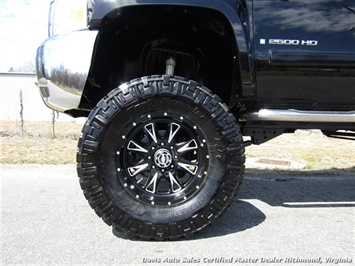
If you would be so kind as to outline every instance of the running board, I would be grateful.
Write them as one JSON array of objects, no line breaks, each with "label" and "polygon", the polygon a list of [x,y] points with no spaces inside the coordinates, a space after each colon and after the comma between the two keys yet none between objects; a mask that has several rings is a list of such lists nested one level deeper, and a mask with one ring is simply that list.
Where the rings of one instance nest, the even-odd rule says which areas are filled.
[{"label": "running board", "polygon": [[261,109],[254,112],[246,112],[240,114],[240,119],[247,121],[265,121],[300,122],[328,123],[355,123],[355,111],[343,111],[345,112],[337,111],[307,111],[290,109],[286,110],[274,109]]},{"label": "running board", "polygon": [[355,131],[350,131],[352,130],[346,131],[347,130],[330,131],[322,130],[322,133],[326,136],[332,138],[337,138],[342,139],[351,140],[355,141]]}]

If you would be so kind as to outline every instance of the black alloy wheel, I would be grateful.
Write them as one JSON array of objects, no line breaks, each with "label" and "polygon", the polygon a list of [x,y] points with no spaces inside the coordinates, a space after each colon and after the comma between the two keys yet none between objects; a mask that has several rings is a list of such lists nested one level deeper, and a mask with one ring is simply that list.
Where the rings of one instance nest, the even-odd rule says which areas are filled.
[{"label": "black alloy wheel", "polygon": [[121,180],[123,186],[128,188],[131,195],[149,204],[156,205],[174,205],[187,200],[197,192],[203,183],[204,177],[208,168],[208,161],[209,157],[206,142],[201,131],[186,118],[176,113],[168,113],[164,111],[157,111],[140,117],[134,122],[129,125],[123,133],[124,138],[118,142],[117,153],[117,160],[116,164],[118,171],[125,171],[123,180]]}]

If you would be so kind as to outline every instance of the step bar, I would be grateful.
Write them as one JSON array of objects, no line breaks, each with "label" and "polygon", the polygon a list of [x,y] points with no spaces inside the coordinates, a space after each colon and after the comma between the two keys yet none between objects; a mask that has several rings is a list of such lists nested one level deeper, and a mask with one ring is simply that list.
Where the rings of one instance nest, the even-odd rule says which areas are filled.
[{"label": "step bar", "polygon": [[291,109],[286,110],[274,109],[261,109],[254,112],[246,112],[240,114],[240,119],[247,121],[267,121],[290,122],[302,122],[325,123],[355,123],[355,111],[307,111]]}]

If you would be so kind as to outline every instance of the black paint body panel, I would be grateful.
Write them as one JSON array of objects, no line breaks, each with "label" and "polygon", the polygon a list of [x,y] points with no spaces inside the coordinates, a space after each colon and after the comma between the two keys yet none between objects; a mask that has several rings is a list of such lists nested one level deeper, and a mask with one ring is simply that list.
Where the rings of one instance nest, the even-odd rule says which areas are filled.
[{"label": "black paint body panel", "polygon": [[268,108],[272,107],[327,110],[354,110],[355,104],[355,1],[345,0],[326,0],[318,1],[292,0],[288,1],[276,0],[254,0],[253,7],[254,59],[256,74],[257,96],[257,105]]},{"label": "black paint body panel", "polygon": [[235,33],[236,42],[238,46],[238,57],[241,73],[234,73],[241,78],[242,88],[238,88],[238,101],[250,107],[261,108],[295,108],[307,110],[355,110],[355,0],[320,0],[316,1],[300,0],[246,0],[242,1],[230,0],[160,0],[156,1],[146,0],[123,0],[109,1],[98,0],[94,3],[90,26],[97,29],[109,14],[117,15],[122,7],[140,5],[176,5],[201,7],[219,11],[228,19]]}]

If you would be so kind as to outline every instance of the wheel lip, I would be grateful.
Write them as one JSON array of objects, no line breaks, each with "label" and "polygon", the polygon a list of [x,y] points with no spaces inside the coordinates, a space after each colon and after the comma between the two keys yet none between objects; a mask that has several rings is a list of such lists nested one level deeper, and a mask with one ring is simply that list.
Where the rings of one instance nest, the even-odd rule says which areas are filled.
[{"label": "wheel lip", "polygon": [[[188,200],[196,194],[202,188],[207,176],[209,161],[209,156],[208,145],[206,145],[206,139],[203,133],[193,122],[190,118],[186,117],[185,118],[176,112],[171,111],[169,114],[163,110],[157,110],[147,114],[139,115],[131,120],[131,122],[122,127],[122,136],[119,140],[117,146],[116,158],[117,176],[121,184],[128,193],[137,200],[153,205],[172,205],[179,204]],[[153,122],[156,123],[177,123],[194,138],[198,145],[198,170],[190,179],[181,190],[167,194],[168,193],[155,194],[145,190],[135,182],[126,169],[125,165],[123,160],[128,152],[127,143],[134,138],[129,136],[134,136],[145,126]],[[154,154],[160,149],[167,149],[166,139],[160,141],[159,139],[155,147],[157,147],[152,154]],[[172,164],[176,163],[177,160],[173,158]],[[154,173],[159,172],[149,169]],[[167,171],[167,174],[172,171]]]}]

